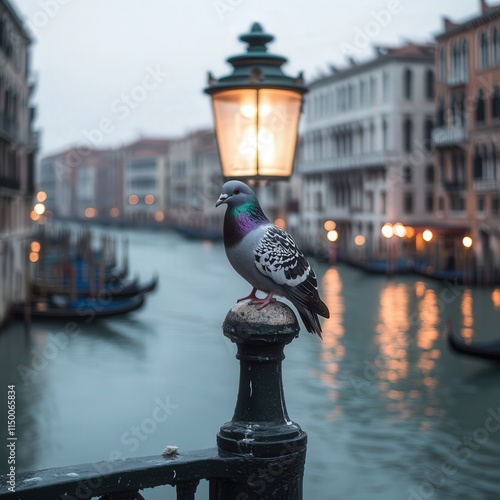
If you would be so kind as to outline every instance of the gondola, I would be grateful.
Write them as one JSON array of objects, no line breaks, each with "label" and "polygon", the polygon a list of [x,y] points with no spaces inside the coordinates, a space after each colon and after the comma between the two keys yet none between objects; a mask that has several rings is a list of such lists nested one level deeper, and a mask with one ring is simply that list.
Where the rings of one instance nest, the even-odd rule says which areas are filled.
[{"label": "gondola", "polygon": [[75,286],[75,290],[70,286],[44,285],[38,284],[33,287],[33,292],[36,296],[43,295],[64,295],[80,297],[89,297],[93,296],[102,297],[125,298],[147,293],[153,291],[156,287],[158,283],[158,275],[156,274],[150,281],[144,284],[140,284],[137,279],[131,280],[119,280],[115,282],[106,283],[102,289],[97,285],[93,292],[88,286]]},{"label": "gondola", "polygon": [[[144,295],[140,294],[133,297],[116,299],[90,298],[80,298],[73,300],[63,296],[52,296],[45,299],[37,298],[30,305],[28,315],[34,319],[61,320],[68,320],[79,321],[89,323],[96,318],[103,318],[123,314],[134,311],[142,307],[144,300]],[[21,317],[25,317],[26,309],[26,303],[15,303],[12,307],[11,312],[13,316]]]},{"label": "gondola", "polygon": [[463,354],[476,357],[486,359],[491,361],[500,362],[500,340],[487,341],[466,343],[464,339],[453,333],[452,329],[448,327],[448,334],[447,336],[449,345],[453,351]]}]

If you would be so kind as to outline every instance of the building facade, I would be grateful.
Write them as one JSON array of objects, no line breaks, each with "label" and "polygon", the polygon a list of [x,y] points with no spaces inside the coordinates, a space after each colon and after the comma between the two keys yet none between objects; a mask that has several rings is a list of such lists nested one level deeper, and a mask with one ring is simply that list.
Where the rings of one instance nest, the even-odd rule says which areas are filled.
[{"label": "building facade", "polygon": [[[316,248],[323,248],[328,245],[324,223],[332,220],[338,233],[336,248],[346,258],[373,259],[386,256],[391,247],[381,234],[381,227],[386,223],[419,226],[433,217],[434,205],[433,182],[434,170],[431,137],[434,114],[434,46],[409,43],[398,48],[377,48],[375,58],[359,65],[352,60],[350,67],[340,70],[333,68],[331,74],[310,82],[307,97],[302,159],[298,163],[298,170],[302,177],[302,197],[301,218],[302,238]],[[402,238],[398,246],[412,244]]]},{"label": "building facade", "polygon": [[30,212],[33,207],[34,175],[33,171],[36,152],[38,147],[38,134],[33,130],[34,108],[31,103],[33,84],[29,70],[29,50],[31,41],[20,19],[10,3],[5,0],[0,0],[0,325],[4,320],[8,313],[10,303],[23,299],[26,291],[27,275],[30,269],[28,263],[30,227]]},{"label": "building facade", "polygon": [[[481,1],[481,14],[459,24],[445,18],[443,32],[436,37],[436,127],[433,131],[432,137],[436,152],[438,166],[436,180],[437,204],[436,219],[450,229],[436,243],[436,254],[440,260],[452,259],[456,266],[473,265],[486,281],[496,273],[500,272],[500,21],[500,5],[488,6],[485,1]],[[472,248],[465,247],[463,237],[471,237]]]},{"label": "building facade", "polygon": [[45,192],[47,196],[45,203],[48,215],[62,218],[83,220],[97,218],[102,221],[111,220],[123,212],[123,167],[123,154],[121,150],[105,149],[94,149],[74,147],[46,157],[40,161],[37,176],[37,183],[38,189]]},{"label": "building facade", "polygon": [[167,200],[168,181],[167,177],[168,155],[170,141],[166,139],[141,139],[123,148],[124,181],[123,188],[123,195],[124,215],[127,222],[138,224],[162,223],[165,218],[165,208]]},{"label": "building facade", "polygon": [[172,140],[169,155],[169,177],[170,181],[167,208],[169,222],[180,229],[200,234],[214,235],[221,234],[222,226],[223,210],[215,209],[215,202],[220,194],[220,189],[223,183],[221,175],[221,170],[214,133],[212,129],[203,129],[191,133],[181,138]]}]

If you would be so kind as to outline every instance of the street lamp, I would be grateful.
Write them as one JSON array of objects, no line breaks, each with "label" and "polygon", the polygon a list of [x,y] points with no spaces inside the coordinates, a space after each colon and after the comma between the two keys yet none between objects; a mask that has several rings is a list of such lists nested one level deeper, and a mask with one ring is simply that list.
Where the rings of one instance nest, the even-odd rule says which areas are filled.
[{"label": "street lamp", "polygon": [[386,264],[386,274],[392,274],[393,270],[393,262],[392,239],[395,233],[394,230],[394,226],[390,223],[385,223],[381,229],[381,233],[383,237],[387,239],[388,243],[388,258]]},{"label": "street lamp", "polygon": [[329,263],[332,264],[336,263],[337,257],[336,246],[336,242],[339,238],[339,234],[337,230],[333,229],[332,229],[327,232],[327,233],[326,237],[329,242]]},{"label": "street lamp", "polygon": [[473,264],[471,261],[471,256],[470,249],[473,244],[473,239],[469,236],[464,236],[462,240],[462,244],[465,250],[464,275],[464,282],[469,282],[467,281],[473,282],[474,278],[474,273]]},{"label": "street lamp", "polygon": [[472,238],[468,236],[464,236],[462,240],[462,243],[465,248],[469,248],[472,246],[473,242]]},{"label": "street lamp", "polygon": [[430,242],[433,238],[433,232],[429,229],[425,229],[422,234],[422,237],[425,242]]},{"label": "street lamp", "polygon": [[287,179],[291,176],[297,143],[298,126],[304,95],[307,91],[301,73],[295,79],[283,73],[281,66],[288,60],[284,57],[268,53],[266,45],[274,39],[272,35],[265,33],[260,23],[254,23],[249,33],[241,35],[238,39],[248,44],[247,52],[226,59],[233,67],[233,71],[230,75],[216,79],[209,72],[208,81],[209,86],[203,91],[212,96],[212,102],[217,142],[222,169],[222,174],[225,179]]}]

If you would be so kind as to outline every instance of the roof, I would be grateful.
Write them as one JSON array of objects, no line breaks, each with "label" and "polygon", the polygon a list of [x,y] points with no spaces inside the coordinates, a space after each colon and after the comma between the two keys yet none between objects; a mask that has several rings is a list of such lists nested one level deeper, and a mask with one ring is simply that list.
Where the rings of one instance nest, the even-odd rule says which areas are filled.
[{"label": "roof", "polygon": [[453,22],[447,18],[443,18],[445,28],[444,32],[436,36],[436,40],[441,40],[466,31],[474,29],[481,25],[486,24],[500,17],[500,4],[492,6],[488,6],[483,1],[482,6],[482,10],[481,14],[473,17],[461,23]]},{"label": "roof", "polygon": [[354,60],[351,59],[351,66],[340,70],[332,69],[332,74],[321,77],[308,83],[310,87],[320,86],[334,82],[372,69],[392,61],[408,62],[413,63],[421,62],[425,63],[434,64],[435,45],[431,43],[423,44],[408,42],[405,45],[397,47],[382,47],[378,46],[374,47],[377,54],[375,58],[365,62],[357,64]]}]

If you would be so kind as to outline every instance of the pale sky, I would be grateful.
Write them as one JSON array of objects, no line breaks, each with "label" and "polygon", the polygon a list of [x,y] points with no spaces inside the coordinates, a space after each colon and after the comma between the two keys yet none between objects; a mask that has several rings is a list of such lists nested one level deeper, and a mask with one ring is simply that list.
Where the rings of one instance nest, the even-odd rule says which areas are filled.
[{"label": "pale sky", "polygon": [[303,69],[307,80],[329,70],[327,64],[345,65],[345,50],[352,49],[354,58],[365,59],[372,55],[371,45],[399,44],[406,40],[426,42],[442,30],[442,16],[460,20],[479,14],[479,0],[366,0],[344,2],[329,0],[122,0],[15,0],[15,4],[34,34],[32,67],[37,79],[37,89],[34,98],[38,111],[36,126],[42,131],[41,156],[72,145],[117,146],[141,136],[176,137],[199,128],[213,126],[209,97],[203,94],[208,69],[217,77],[229,74],[230,66],[224,61],[230,56],[243,52],[245,45],[236,39],[256,20],[277,39],[269,45],[270,51],[289,58],[284,70],[293,76]]}]

